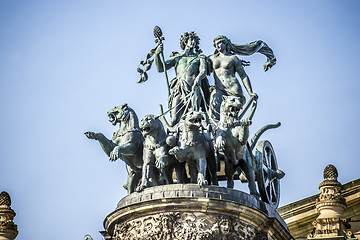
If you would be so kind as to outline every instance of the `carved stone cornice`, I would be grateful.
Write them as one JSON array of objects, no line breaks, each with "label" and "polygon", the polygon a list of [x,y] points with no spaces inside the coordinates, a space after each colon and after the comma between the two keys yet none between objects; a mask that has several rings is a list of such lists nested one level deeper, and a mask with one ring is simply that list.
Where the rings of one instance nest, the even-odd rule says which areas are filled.
[{"label": "carved stone cornice", "polygon": [[244,239],[255,240],[260,239],[271,240],[292,239],[285,224],[276,211],[267,204],[257,199],[256,197],[237,190],[214,186],[200,186],[196,184],[173,184],[148,188],[139,193],[133,193],[127,196],[120,201],[116,210],[107,216],[104,222],[105,229],[102,233],[105,239],[118,240],[127,239],[131,240],[152,239],[160,240],[194,239],[221,240]]},{"label": "carved stone cornice", "polygon": [[314,227],[313,231],[308,235],[308,239],[310,239],[317,238],[315,239],[324,238],[337,237],[342,236],[344,240],[345,239],[354,239],[353,233],[349,230],[350,226],[350,225],[345,219],[335,218],[321,218],[313,221],[313,223],[312,223]]}]

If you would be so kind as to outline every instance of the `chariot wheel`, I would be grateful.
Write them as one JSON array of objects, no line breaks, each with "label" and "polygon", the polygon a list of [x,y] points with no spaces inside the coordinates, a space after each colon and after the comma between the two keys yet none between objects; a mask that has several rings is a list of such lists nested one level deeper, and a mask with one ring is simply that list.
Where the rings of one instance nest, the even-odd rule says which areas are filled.
[{"label": "chariot wheel", "polygon": [[285,175],[282,171],[278,169],[277,161],[274,150],[270,142],[266,140],[259,142],[256,147],[255,160],[256,164],[255,173],[256,182],[257,181],[260,194],[263,201],[269,203],[272,207],[277,208],[279,204],[280,194],[280,179]]}]

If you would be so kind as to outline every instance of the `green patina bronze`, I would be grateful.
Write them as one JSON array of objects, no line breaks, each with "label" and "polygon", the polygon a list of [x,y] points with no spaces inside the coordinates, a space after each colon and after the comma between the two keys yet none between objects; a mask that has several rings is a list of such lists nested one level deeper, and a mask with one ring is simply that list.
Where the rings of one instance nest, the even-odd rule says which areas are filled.
[{"label": "green patina bronze", "polygon": [[215,53],[209,56],[211,62],[214,78],[214,91],[212,91],[210,100],[211,104],[211,112],[212,118],[219,120],[219,113],[222,100],[222,96],[235,96],[240,97],[241,103],[245,104],[246,100],[241,87],[240,83],[236,77],[236,73],[239,75],[246,90],[251,97],[253,96],[257,97],[257,95],[253,92],[250,80],[248,76],[244,70],[244,66],[249,66],[250,62],[239,59],[236,55],[250,55],[256,52],[262,53],[268,57],[267,61],[264,65],[264,70],[266,71],[276,64],[276,59],[272,51],[265,42],[260,40],[247,44],[237,45],[239,44],[232,44],[230,40],[226,36],[220,35],[213,40],[213,44],[215,48]]},{"label": "green patina bronze", "polygon": [[174,169],[176,172],[177,183],[185,183],[185,163],[181,163],[175,159],[175,157],[169,154],[169,150],[170,146],[165,142],[168,136],[160,120],[152,114],[148,114],[141,119],[140,126],[144,138],[143,151],[143,168],[141,185],[137,188],[140,191],[147,187],[164,184],[172,184],[173,180],[172,176]]},{"label": "green patina bronze", "polygon": [[[203,130],[205,118],[204,113],[193,111],[184,115],[182,119],[183,128],[179,135],[178,145],[169,150],[169,154],[174,155],[178,161],[187,163],[189,167],[190,177],[190,183],[197,183],[200,185],[205,185],[209,184],[214,185],[218,185],[216,170],[216,162],[214,153],[214,149],[211,136]],[[207,169],[210,174],[207,181],[206,179]]]},{"label": "green patina bronze", "polygon": [[127,183],[123,186],[128,190],[128,194],[134,192],[141,178],[141,170],[143,163],[143,138],[140,129],[137,116],[134,110],[126,104],[120,106],[116,106],[107,113],[110,121],[114,126],[119,124],[119,129],[113,135],[112,139],[110,140],[101,133],[87,132],[85,134],[87,138],[98,140],[104,152],[110,157],[110,161],[115,161],[118,159],[122,159],[127,164],[128,172],[128,178]]},{"label": "green patina bronze", "polygon": [[[227,188],[234,188],[234,176],[239,172],[241,180],[249,183],[250,194],[261,197],[263,201],[270,203],[273,207],[277,207],[279,200],[279,181],[285,174],[278,169],[275,154],[269,141],[258,141],[263,132],[269,129],[279,127],[281,123],[275,124],[268,124],[255,133],[253,138],[249,142],[250,128],[257,105],[258,95],[253,91],[250,80],[244,69],[250,62],[239,59],[238,55],[247,56],[256,53],[261,53],[267,57],[264,67],[265,72],[275,65],[276,59],[270,47],[264,42],[260,40],[245,44],[234,44],[225,36],[219,35],[212,41],[216,52],[207,56],[203,54],[199,46],[200,39],[195,32],[185,32],[180,38],[181,52],[173,52],[166,61],[163,53],[165,40],[161,28],[155,25],[154,34],[156,46],[147,55],[145,60],[140,62],[137,70],[140,74],[139,84],[145,82],[149,79],[148,73],[154,61],[158,72],[165,74],[165,78],[168,89],[168,110],[164,113],[161,106],[159,117],[152,114],[145,115],[139,124],[135,111],[125,104],[112,109],[107,113],[113,126],[119,124],[119,129],[114,134],[111,140],[106,138],[102,133],[86,132],[88,138],[98,140],[105,153],[109,156],[111,161],[122,159],[127,165],[129,176],[125,185],[129,193],[142,190],[148,187],[174,183],[173,178],[175,171],[177,183],[184,183],[189,182],[201,185],[218,185],[217,171],[222,166],[226,166],[223,174],[218,179],[227,180]],[[169,82],[167,71],[174,68],[176,77]],[[209,86],[207,76],[213,74],[214,79],[214,86]],[[247,102],[242,89],[243,84],[250,98]],[[166,119],[166,113],[170,113],[170,125]],[[189,171],[190,179],[186,176],[186,167]],[[249,111],[248,117],[243,116]]]}]

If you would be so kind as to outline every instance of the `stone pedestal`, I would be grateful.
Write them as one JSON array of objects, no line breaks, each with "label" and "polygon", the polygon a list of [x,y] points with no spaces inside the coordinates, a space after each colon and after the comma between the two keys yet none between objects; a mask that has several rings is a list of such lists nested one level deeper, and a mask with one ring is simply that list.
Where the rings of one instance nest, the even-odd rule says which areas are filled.
[{"label": "stone pedestal", "polygon": [[118,204],[116,210],[108,215],[104,222],[105,231],[101,232],[105,239],[118,240],[164,239],[199,240],[203,239],[210,240],[236,240],[241,239],[252,240],[273,240],[292,239],[284,221],[272,207],[253,196],[237,190],[214,186],[200,186],[193,184],[173,184],[148,188],[139,193],[133,193],[123,198]]}]

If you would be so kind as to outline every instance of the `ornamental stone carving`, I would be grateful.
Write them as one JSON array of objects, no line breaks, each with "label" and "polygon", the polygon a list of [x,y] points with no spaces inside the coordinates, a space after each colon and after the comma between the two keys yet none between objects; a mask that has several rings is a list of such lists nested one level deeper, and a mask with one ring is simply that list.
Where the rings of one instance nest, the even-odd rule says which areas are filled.
[{"label": "ornamental stone carving", "polygon": [[109,214],[104,221],[104,231],[100,231],[106,240],[205,240],[237,240],[241,239],[252,240],[287,240],[292,239],[284,222],[274,208],[260,200],[256,197],[237,190],[214,186],[201,186],[197,184],[172,184],[147,188],[138,193],[133,193],[120,200],[115,211]]},{"label": "ornamental stone carving", "polygon": [[[228,216],[220,215],[210,215],[202,213],[190,213],[168,212],[166,213],[156,214],[124,223],[116,224],[114,230],[112,239],[115,240],[146,240],[150,239],[163,240],[181,239],[186,240],[219,240],[258,239],[261,234],[255,227],[245,222]],[[264,239],[268,239],[266,233]]]},{"label": "ornamental stone carving", "polygon": [[11,240],[15,239],[18,233],[17,226],[13,221],[14,218],[16,214],[15,213],[11,208],[11,200],[10,196],[6,191],[5,193],[4,191],[0,193],[0,240]]},{"label": "ornamental stone carving", "polygon": [[346,208],[346,201],[341,192],[342,184],[337,181],[338,174],[337,170],[334,166],[330,164],[324,170],[324,181],[319,185],[320,193],[319,197],[316,201],[316,209],[320,214],[317,219],[313,221],[314,230],[308,235],[308,239],[334,239],[331,237],[335,237],[337,239],[353,239],[354,235],[350,230],[350,225],[348,221],[344,219],[342,215]]}]

